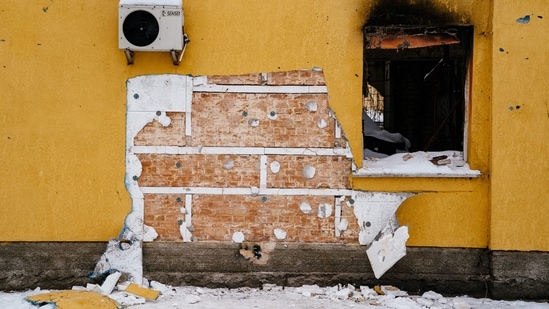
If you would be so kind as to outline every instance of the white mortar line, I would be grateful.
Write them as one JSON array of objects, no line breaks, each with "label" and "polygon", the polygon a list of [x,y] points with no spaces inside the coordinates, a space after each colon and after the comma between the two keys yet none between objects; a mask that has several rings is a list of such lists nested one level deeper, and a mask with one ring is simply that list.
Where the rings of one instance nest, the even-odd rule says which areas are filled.
[{"label": "white mortar line", "polygon": [[336,119],[335,124],[335,137],[336,139],[341,138],[341,127],[338,121]]},{"label": "white mortar line", "polygon": [[226,195],[265,195],[302,196],[306,195],[315,196],[350,196],[353,191],[349,189],[295,189],[273,188],[259,188],[257,193],[253,193],[251,188],[226,188],[204,187],[139,187],[143,194],[193,194]]},{"label": "white mortar line", "polygon": [[193,90],[195,92],[208,92],[231,93],[327,93],[327,86],[282,86],[252,85],[227,85],[205,84],[194,85]]},{"label": "white mortar line", "polygon": [[191,227],[192,225],[192,195],[190,194],[186,194],[185,197],[185,207],[186,211],[185,218],[185,222],[187,227]]},{"label": "white mortar line", "polygon": [[340,237],[341,235],[341,233],[339,229],[338,228],[339,223],[340,225],[341,219],[341,211],[342,213],[341,204],[341,197],[337,196],[335,198],[335,218],[334,223],[335,235],[336,237]]},{"label": "white mortar line", "polygon": [[262,189],[266,188],[267,184],[267,156],[265,155],[261,155],[260,158],[260,188]]},{"label": "white mortar line", "polygon": [[343,156],[350,157],[351,153],[349,148],[274,148],[252,147],[191,147],[169,146],[132,146],[132,153],[139,154],[145,154],[149,153],[154,154],[220,154],[253,155],[299,155],[322,156]]},{"label": "white mortar line", "polygon": [[192,121],[191,112],[186,112],[185,117],[185,135],[187,136],[191,136],[192,134]]}]

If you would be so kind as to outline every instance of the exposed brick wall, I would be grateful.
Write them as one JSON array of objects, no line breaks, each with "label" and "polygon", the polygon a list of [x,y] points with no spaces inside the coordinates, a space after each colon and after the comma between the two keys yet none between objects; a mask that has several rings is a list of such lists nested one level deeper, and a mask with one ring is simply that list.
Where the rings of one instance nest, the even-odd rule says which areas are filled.
[{"label": "exposed brick wall", "polygon": [[[335,120],[328,115],[328,94],[290,94],[216,93],[193,93],[192,145],[213,146],[270,147],[334,147],[335,140],[334,136]],[[306,104],[310,102],[317,102],[318,111],[310,111],[306,109]],[[321,129],[318,125],[318,121],[325,121],[326,126]],[[257,126],[251,125],[256,119],[258,122]]]},{"label": "exposed brick wall", "polygon": [[[312,196],[262,196],[240,195],[194,195],[192,201],[192,225],[194,229],[193,234],[200,241],[231,241],[234,232],[243,232],[248,242],[277,241],[273,229],[278,228],[285,230],[288,236],[284,241],[293,242],[325,242],[329,243],[356,242],[358,237],[358,226],[351,207],[342,206],[342,218],[347,219],[353,228],[343,232],[340,238],[335,237],[334,226],[335,215],[323,219],[318,217],[318,205],[322,203],[334,204],[334,197]],[[178,219],[184,221],[185,217],[180,208],[185,207],[185,196],[174,194],[145,194],[145,202],[148,208],[145,217],[145,224],[154,227],[159,235],[159,240],[164,241],[180,240]],[[312,209],[308,214],[302,212],[299,204],[304,201],[309,203]]]},{"label": "exposed brick wall", "polygon": [[134,145],[139,146],[186,146],[185,129],[185,114],[181,113],[167,112],[165,115],[171,119],[170,125],[166,127],[162,126],[158,121],[154,121],[146,125],[134,139]]},{"label": "exposed brick wall", "polygon": [[[134,138],[134,146],[179,146],[166,153],[155,153],[157,148],[140,148],[140,153],[135,154],[140,161],[142,170],[138,180],[139,188],[157,188],[161,190],[144,192],[144,223],[154,228],[159,235],[156,241],[183,241],[179,227],[191,225],[194,240],[231,242],[234,231],[244,233],[245,241],[257,242],[270,241],[283,241],[275,238],[274,229],[279,228],[288,233],[283,242],[356,243],[359,229],[353,210],[344,203],[338,216],[348,221],[349,228],[336,237],[336,192],[323,195],[309,195],[307,189],[350,189],[351,159],[341,152],[347,145],[343,133],[336,138],[336,121],[330,111],[328,103],[328,94],[324,92],[309,93],[306,87],[304,93],[283,93],[269,92],[270,86],[325,86],[324,74],[320,71],[296,70],[296,71],[230,76],[210,76],[206,78],[208,84],[240,86],[242,91],[215,92],[206,86],[192,92],[191,135],[185,136],[186,116],[185,112],[165,112],[172,122],[164,128],[157,120],[145,125]],[[254,190],[296,189],[295,195],[271,193],[254,194]],[[321,203],[331,204],[332,214],[326,218],[320,218],[317,213]],[[299,208],[302,201],[308,202],[313,210],[306,214]],[[303,169],[307,166],[315,169],[313,178],[304,177]],[[192,205],[187,205],[185,191],[190,189],[199,191],[191,194]],[[213,147],[220,154],[202,153],[202,147]],[[185,206],[192,211],[191,221],[186,223]],[[171,193],[170,188],[179,188],[180,194]],[[270,169],[273,162],[278,163],[279,169]],[[238,193],[218,190],[238,189]],[[298,149],[298,152],[286,152],[288,148]],[[323,153],[314,153],[315,149],[323,149]],[[264,87],[256,93],[253,87]],[[259,148],[266,152],[256,153]]]},{"label": "exposed brick wall", "polygon": [[[140,186],[147,187],[234,187],[245,187],[258,186],[259,182],[259,156],[255,155],[214,155],[210,154],[186,155],[160,154],[137,154],[143,169],[139,181]],[[225,168],[232,164],[232,168]]]},{"label": "exposed brick wall", "polygon": [[[269,172],[267,178],[267,186],[275,188],[287,188],[291,187],[300,188],[346,188],[350,187],[349,172],[351,168],[351,162],[347,158],[339,156],[297,156],[277,155],[268,157],[268,164],[276,160],[280,165],[280,171],[276,173]],[[306,166],[311,166],[315,168],[315,174],[313,178],[307,180],[303,175],[303,168]]]}]

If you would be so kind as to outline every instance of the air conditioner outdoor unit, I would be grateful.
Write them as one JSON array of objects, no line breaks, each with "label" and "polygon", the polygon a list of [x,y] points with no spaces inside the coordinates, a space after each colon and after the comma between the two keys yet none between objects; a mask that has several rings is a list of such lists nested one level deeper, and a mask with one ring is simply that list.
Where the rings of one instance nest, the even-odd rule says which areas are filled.
[{"label": "air conditioner outdoor unit", "polygon": [[133,63],[133,51],[171,52],[174,64],[178,64],[188,41],[188,39],[183,30],[184,20],[181,0],[121,0],[119,4],[119,48],[125,51],[129,65]]}]

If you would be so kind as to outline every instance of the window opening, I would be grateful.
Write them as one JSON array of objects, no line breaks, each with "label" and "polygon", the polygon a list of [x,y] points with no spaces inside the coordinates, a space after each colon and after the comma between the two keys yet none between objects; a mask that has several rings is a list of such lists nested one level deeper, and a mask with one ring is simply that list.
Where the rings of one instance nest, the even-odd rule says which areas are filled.
[{"label": "window opening", "polygon": [[463,151],[465,142],[466,102],[467,73],[471,47],[472,26],[444,27],[423,27],[371,26],[365,28],[363,111],[364,153],[366,157],[384,157],[398,152],[435,151]]}]

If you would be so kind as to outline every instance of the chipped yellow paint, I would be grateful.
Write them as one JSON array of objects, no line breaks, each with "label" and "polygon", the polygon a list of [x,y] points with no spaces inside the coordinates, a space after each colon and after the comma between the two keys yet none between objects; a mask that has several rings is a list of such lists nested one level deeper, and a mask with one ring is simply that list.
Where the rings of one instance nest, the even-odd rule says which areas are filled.
[{"label": "chipped yellow paint", "polygon": [[95,292],[85,291],[66,290],[64,291],[60,291],[34,295],[26,297],[26,300],[34,304],[39,305],[46,303],[55,304],[56,308],[61,309],[117,309],[121,307],[116,301],[104,295]]},{"label": "chipped yellow paint", "polygon": [[131,293],[138,296],[143,297],[150,300],[155,300],[159,297],[160,293],[160,291],[155,290],[144,287],[139,285],[135,283],[131,283],[125,290],[126,292]]}]

